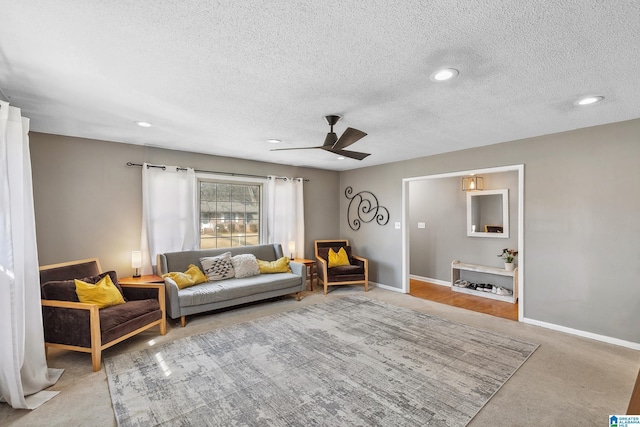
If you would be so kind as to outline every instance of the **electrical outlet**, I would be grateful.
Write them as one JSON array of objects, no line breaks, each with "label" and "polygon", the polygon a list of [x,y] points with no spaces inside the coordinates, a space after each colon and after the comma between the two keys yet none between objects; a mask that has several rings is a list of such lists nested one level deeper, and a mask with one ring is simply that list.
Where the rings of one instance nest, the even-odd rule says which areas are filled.
[{"label": "electrical outlet", "polygon": [[401,222],[395,222],[395,229],[400,229],[401,227]]},{"label": "electrical outlet", "polygon": [[426,223],[424,222],[418,222],[417,225],[418,229],[425,229],[426,227]]}]

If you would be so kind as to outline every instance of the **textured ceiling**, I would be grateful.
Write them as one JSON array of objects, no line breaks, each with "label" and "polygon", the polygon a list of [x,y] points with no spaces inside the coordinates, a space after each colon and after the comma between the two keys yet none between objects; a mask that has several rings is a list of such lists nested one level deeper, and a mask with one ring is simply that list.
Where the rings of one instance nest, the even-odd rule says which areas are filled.
[{"label": "textured ceiling", "polygon": [[[640,117],[640,2],[632,0],[495,1],[491,0],[429,1],[289,1],[69,0],[0,0],[0,97],[23,109],[33,131],[91,138],[333,170],[346,170]],[[321,146],[329,129],[323,118],[330,113],[344,116],[334,129],[339,135],[349,126],[369,133],[348,149],[372,153],[366,160],[337,160],[335,155],[321,150],[270,152],[269,137],[283,140],[278,148]],[[431,82],[428,75],[444,65],[461,71],[457,79],[442,83]],[[604,102],[578,109],[572,103],[582,95],[603,95]],[[155,125],[147,130],[133,124],[141,119]]]}]

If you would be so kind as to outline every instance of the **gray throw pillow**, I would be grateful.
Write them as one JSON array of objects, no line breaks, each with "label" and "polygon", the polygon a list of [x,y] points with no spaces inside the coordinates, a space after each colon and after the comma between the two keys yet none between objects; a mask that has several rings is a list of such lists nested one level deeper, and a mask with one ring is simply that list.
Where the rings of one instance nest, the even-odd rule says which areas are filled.
[{"label": "gray throw pillow", "polygon": [[241,254],[232,257],[231,259],[235,273],[235,278],[242,278],[255,276],[260,274],[259,266],[257,260],[255,256],[251,254]]},{"label": "gray throw pillow", "polygon": [[212,257],[204,257],[199,259],[205,274],[206,274],[210,281],[215,281],[227,279],[235,277],[235,273],[233,265],[231,261],[231,254],[229,251],[218,256]]}]

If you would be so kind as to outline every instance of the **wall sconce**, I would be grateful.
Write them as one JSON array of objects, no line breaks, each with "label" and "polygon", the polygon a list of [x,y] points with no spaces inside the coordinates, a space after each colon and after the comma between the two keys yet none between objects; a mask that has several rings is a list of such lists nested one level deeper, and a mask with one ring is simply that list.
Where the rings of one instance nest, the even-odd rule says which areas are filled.
[{"label": "wall sconce", "polygon": [[467,191],[484,190],[484,181],[483,177],[477,176],[471,176],[467,177],[462,177],[462,190]]},{"label": "wall sconce", "polygon": [[295,247],[295,241],[289,241],[288,244],[288,249],[290,253],[290,259],[292,260],[294,259]]},{"label": "wall sconce", "polygon": [[142,258],[141,251],[132,251],[131,256],[131,265],[135,270],[133,277],[137,278],[140,277],[140,269],[142,265]]}]

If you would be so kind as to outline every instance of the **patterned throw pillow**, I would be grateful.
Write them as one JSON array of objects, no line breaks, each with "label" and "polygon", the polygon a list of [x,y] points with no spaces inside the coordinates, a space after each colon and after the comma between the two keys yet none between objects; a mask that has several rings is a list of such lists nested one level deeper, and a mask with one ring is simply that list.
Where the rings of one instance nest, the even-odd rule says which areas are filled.
[{"label": "patterned throw pillow", "polygon": [[234,266],[231,261],[231,252],[227,252],[221,255],[213,257],[206,257],[200,258],[200,262],[206,275],[208,276],[209,280],[214,281],[232,278],[235,276]]},{"label": "patterned throw pillow", "polygon": [[231,258],[235,272],[235,278],[243,278],[255,276],[260,274],[259,266],[257,260],[255,256],[251,254],[240,254]]}]

